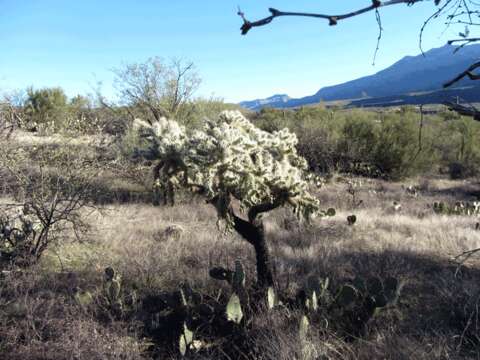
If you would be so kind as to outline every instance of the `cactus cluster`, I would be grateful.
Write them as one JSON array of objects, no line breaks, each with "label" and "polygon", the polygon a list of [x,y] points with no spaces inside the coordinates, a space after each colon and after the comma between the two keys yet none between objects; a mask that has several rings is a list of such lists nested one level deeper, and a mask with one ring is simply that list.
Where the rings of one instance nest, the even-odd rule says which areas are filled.
[{"label": "cactus cluster", "polygon": [[323,279],[311,276],[307,278],[304,288],[299,291],[297,295],[296,304],[308,312],[313,312],[317,311],[319,307],[323,307],[331,303],[332,297],[330,293],[329,288],[330,283],[328,278]]},{"label": "cactus cluster", "polygon": [[232,295],[231,295],[226,308],[226,315],[228,320],[240,325],[244,315],[244,311],[248,306],[248,296],[245,287],[246,281],[246,277],[243,265],[240,260],[235,260],[235,270],[226,269],[221,267],[212,268],[209,273],[213,279],[227,281],[232,289]]},{"label": "cactus cluster", "polygon": [[298,332],[301,349],[301,360],[312,360],[317,359],[317,353],[315,345],[308,339],[308,334],[310,326],[310,323],[306,315],[303,315],[300,320],[299,325]]},{"label": "cactus cluster", "polygon": [[399,282],[396,278],[389,277],[382,281],[379,277],[371,277],[367,279],[356,277],[351,284],[346,284],[342,286],[335,300],[340,305],[343,307],[347,307],[360,304],[363,306],[374,309],[381,308],[396,304],[403,286],[403,283]]},{"label": "cactus cluster", "polygon": [[480,213],[480,201],[472,201],[470,202],[458,201],[451,204],[444,202],[434,202],[432,207],[436,214],[451,215],[459,215],[478,216]]},{"label": "cactus cluster", "polygon": [[355,331],[361,331],[370,319],[377,313],[379,309],[394,306],[397,302],[404,284],[393,277],[389,277],[383,280],[377,277],[372,277],[365,279],[358,277],[334,290],[330,288],[330,282],[328,278],[323,279],[312,276],[307,279],[305,287],[298,292],[296,302],[304,310],[306,315],[313,316],[322,311],[330,314],[335,314],[342,318],[356,328]]},{"label": "cactus cluster", "polygon": [[42,224],[31,215],[29,206],[25,205],[22,209],[18,209],[15,211],[0,213],[0,262],[16,262],[14,263],[27,262],[35,257],[35,247],[42,232]]},{"label": "cactus cluster", "polygon": [[185,322],[183,325],[183,330],[180,336],[179,341],[179,349],[181,356],[185,356],[187,352],[193,344],[193,333],[187,326]]}]

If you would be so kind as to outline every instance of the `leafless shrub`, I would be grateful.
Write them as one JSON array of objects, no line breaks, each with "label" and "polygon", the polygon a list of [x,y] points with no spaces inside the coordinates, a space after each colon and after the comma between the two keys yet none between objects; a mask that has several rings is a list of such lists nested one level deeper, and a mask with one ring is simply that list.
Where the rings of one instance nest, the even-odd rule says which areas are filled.
[{"label": "leafless shrub", "polygon": [[9,137],[11,133],[23,123],[23,110],[19,103],[21,95],[9,94],[4,94],[0,99],[0,140],[3,136],[5,138]]},{"label": "leafless shrub", "polygon": [[1,154],[0,163],[10,177],[12,194],[16,202],[8,204],[2,204],[0,208],[0,261],[2,266],[16,265],[24,267],[37,262],[48,247],[55,245],[68,238],[72,233],[75,240],[80,240],[89,228],[88,223],[84,220],[85,210],[90,207],[89,202],[92,189],[89,177],[84,175],[87,170],[83,163],[77,160],[69,159],[61,174],[49,168],[48,163],[51,159],[44,159],[35,166],[26,166],[20,152],[10,152],[6,154]]}]

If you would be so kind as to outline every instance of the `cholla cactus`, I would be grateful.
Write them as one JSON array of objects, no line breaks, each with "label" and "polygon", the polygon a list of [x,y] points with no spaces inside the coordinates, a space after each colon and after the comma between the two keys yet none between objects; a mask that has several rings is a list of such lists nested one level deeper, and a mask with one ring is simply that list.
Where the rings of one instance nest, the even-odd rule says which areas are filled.
[{"label": "cholla cactus", "polygon": [[186,187],[195,186],[202,189],[208,200],[215,200],[220,217],[226,219],[228,224],[232,224],[227,211],[230,195],[238,199],[243,210],[262,204],[282,203],[290,205],[298,216],[308,219],[312,217],[318,209],[317,200],[309,194],[306,174],[307,162],[296,152],[297,136],[286,129],[272,133],[259,130],[238,111],[225,111],[215,120],[207,120],[202,131],[195,131],[188,137],[185,128],[174,121],[163,118],[151,125],[137,120],[134,127],[144,136],[156,144],[160,160],[164,163],[159,179],[163,182],[172,181]]},{"label": "cholla cactus", "polygon": [[0,263],[10,262],[15,263],[22,263],[26,264],[37,256],[36,245],[41,239],[43,232],[42,224],[30,214],[28,206],[26,206],[21,209],[17,209],[9,212],[0,212]]},{"label": "cholla cactus", "polygon": [[[297,137],[287,129],[270,133],[258,129],[238,111],[224,111],[216,120],[206,120],[203,129],[188,133],[185,128],[174,121],[163,118],[151,125],[137,120],[134,125],[140,135],[147,140],[150,153],[156,153],[159,161],[154,171],[156,178],[164,188],[171,190],[180,187],[198,190],[206,197],[207,201],[215,206],[220,220],[225,220],[227,230],[234,229],[256,249],[258,285],[265,290],[274,283],[263,224],[259,215],[285,205],[289,205],[299,218],[309,220],[316,214],[332,216],[334,211],[323,213],[318,211],[318,201],[308,191],[309,184],[306,173],[307,161],[296,153]],[[239,201],[240,209],[248,214],[248,221],[237,216],[231,205],[232,197]]]}]

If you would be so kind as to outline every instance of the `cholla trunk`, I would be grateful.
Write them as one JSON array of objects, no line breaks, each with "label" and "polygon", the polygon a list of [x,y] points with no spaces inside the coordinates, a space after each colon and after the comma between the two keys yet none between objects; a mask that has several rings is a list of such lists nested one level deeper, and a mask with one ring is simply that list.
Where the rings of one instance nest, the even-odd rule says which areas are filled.
[{"label": "cholla trunk", "polygon": [[274,285],[274,280],[268,246],[265,235],[264,225],[261,221],[254,223],[249,222],[234,215],[234,227],[237,232],[254,247],[256,257],[257,279],[258,286],[265,289],[266,288]]}]

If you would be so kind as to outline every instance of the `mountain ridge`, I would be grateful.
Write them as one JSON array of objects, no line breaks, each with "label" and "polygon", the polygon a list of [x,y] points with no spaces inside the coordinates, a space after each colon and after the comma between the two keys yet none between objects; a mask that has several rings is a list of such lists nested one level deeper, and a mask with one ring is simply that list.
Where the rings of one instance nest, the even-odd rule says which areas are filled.
[{"label": "mountain ridge", "polygon": [[[436,98],[436,102],[442,95],[450,97],[460,96],[451,91],[442,90],[442,85],[463,71],[480,58],[480,43],[463,47],[460,51],[455,52],[456,47],[449,45],[431,49],[423,54],[412,56],[405,56],[390,66],[372,75],[365,76],[336,85],[321,88],[315,94],[300,98],[291,98],[285,94],[275,95],[265,99],[258,99],[240,102],[239,105],[250,110],[259,110],[264,107],[285,108],[304,106],[322,102],[356,100],[351,102],[359,106],[363,106],[361,100],[399,96],[409,103],[407,96],[416,96],[410,94],[429,92],[442,92],[435,97],[425,98],[426,100]],[[452,89],[474,87],[480,101],[480,85],[468,79],[464,79]],[[412,101],[418,103],[418,98]]]}]

